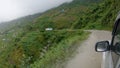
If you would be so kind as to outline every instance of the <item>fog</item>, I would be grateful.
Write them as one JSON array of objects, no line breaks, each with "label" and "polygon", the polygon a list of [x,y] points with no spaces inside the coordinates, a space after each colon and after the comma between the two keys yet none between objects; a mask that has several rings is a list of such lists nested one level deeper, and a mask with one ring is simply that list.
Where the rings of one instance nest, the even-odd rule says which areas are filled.
[{"label": "fog", "polygon": [[13,19],[24,16],[34,14],[39,12],[43,12],[51,8],[61,5],[61,4],[66,2],[70,2],[73,0],[1,0],[0,3],[0,22],[5,21],[13,20]]}]

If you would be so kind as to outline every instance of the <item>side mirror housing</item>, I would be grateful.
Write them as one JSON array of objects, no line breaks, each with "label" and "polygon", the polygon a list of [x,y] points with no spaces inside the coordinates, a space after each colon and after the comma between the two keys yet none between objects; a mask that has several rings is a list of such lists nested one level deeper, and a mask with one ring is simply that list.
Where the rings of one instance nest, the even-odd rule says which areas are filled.
[{"label": "side mirror housing", "polygon": [[103,52],[111,50],[110,49],[109,42],[107,41],[100,41],[102,42],[97,42],[95,46],[95,51],[98,52]]}]

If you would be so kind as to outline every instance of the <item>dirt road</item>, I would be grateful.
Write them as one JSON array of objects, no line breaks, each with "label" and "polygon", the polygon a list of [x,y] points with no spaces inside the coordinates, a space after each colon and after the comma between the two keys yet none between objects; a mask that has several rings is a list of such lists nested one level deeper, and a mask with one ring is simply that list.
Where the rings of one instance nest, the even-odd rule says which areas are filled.
[{"label": "dirt road", "polygon": [[92,32],[88,39],[81,44],[77,51],[77,53],[72,59],[67,62],[66,68],[101,68],[102,54],[103,53],[99,53],[95,52],[95,44],[97,41],[101,41],[110,40],[111,38],[111,32],[107,31],[102,31],[94,30],[90,30],[90,32]]}]

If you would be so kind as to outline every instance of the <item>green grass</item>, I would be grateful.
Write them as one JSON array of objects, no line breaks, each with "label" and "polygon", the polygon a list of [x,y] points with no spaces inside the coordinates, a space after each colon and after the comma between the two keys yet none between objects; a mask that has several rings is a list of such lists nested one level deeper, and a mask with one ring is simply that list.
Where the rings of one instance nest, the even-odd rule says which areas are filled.
[{"label": "green grass", "polygon": [[[44,60],[45,59],[45,61],[44,63],[43,61],[43,64],[46,63],[46,60],[47,59],[56,61],[57,59],[60,60],[65,60],[65,56],[66,57],[70,54],[72,53],[70,52],[74,52],[75,47],[77,46],[73,43],[76,43],[78,41],[83,41],[81,40],[85,39],[88,35],[89,34],[81,30],[76,30],[65,29],[63,30],[44,31],[29,31],[29,32],[25,34],[21,33],[18,34],[17,37],[13,38],[12,36],[14,33],[9,34],[6,36],[5,34],[5,39],[6,37],[10,39],[12,41],[5,43],[7,42],[2,42],[2,39],[1,42],[3,43],[0,43],[2,48],[3,45],[7,45],[7,47],[2,49],[1,50],[0,62],[1,63],[0,67],[5,68],[9,68],[7,67],[11,68],[15,67],[20,68],[24,68],[22,67],[26,68],[33,64],[35,65],[39,65],[40,64],[36,64],[39,60],[40,62]],[[43,52],[44,47],[46,47],[49,43],[50,45],[46,50],[46,51],[47,52]],[[63,49],[64,50],[66,49],[65,53],[63,53]],[[44,53],[44,55],[42,57],[40,56]],[[53,54],[50,52],[54,52]],[[61,63],[63,62],[61,61],[60,61]],[[75,46],[73,46],[74,44]],[[74,47],[74,49],[72,48]],[[46,59],[45,58],[46,57],[47,58]],[[55,50],[57,51],[54,51]]]},{"label": "green grass", "polygon": [[44,58],[40,59],[39,59],[33,64],[31,64],[31,68],[63,68],[64,66],[65,61],[66,63],[67,58],[68,58],[73,55],[73,54],[76,50],[78,46],[79,45],[75,43],[80,42],[81,42],[87,38],[89,33],[85,32],[83,32],[81,33],[80,31],[80,35],[75,35],[71,37],[70,36],[67,38],[63,40],[57,44],[53,47],[51,47],[49,51],[45,54]]},{"label": "green grass", "polygon": [[100,3],[98,4],[95,4],[92,8],[90,7],[91,10],[87,10],[89,11],[82,15],[76,22],[75,22],[73,27],[71,28],[75,29],[73,28],[78,29],[84,28],[88,29],[92,29],[107,30],[112,30],[114,23],[115,20],[119,11],[120,11],[120,3],[119,5],[120,0],[105,0]]}]

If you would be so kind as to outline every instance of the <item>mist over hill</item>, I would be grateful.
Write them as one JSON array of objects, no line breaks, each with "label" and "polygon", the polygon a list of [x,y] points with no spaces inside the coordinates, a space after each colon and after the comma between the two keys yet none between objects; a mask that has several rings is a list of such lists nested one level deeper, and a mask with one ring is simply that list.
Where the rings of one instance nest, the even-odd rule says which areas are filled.
[{"label": "mist over hill", "polygon": [[36,14],[37,13],[41,13],[46,11],[50,9],[60,5],[67,2],[71,2],[73,0],[51,0],[53,1],[49,0],[33,0],[35,1],[31,0],[12,0],[14,1],[6,0],[1,0],[0,3],[0,22],[10,21],[11,20],[25,16],[30,15]]}]

